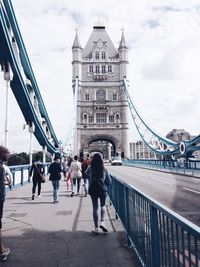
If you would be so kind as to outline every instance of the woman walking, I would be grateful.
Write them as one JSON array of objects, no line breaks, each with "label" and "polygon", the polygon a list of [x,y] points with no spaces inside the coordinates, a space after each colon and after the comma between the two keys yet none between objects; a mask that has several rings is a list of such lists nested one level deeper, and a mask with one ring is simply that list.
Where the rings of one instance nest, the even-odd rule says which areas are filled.
[{"label": "woman walking", "polygon": [[[89,178],[89,193],[91,197],[93,209],[93,213],[94,229],[92,232],[98,234],[99,232],[99,227],[104,232],[108,232],[108,231],[105,225],[106,202],[107,192],[107,187],[111,184],[111,180],[110,176],[108,172],[104,167],[104,164],[101,156],[99,153],[95,153],[91,161],[91,164],[87,169],[85,173]],[[99,225],[98,206],[99,208],[98,200],[100,200],[100,227]]]},{"label": "woman walking", "polygon": [[71,162],[71,167],[70,167],[72,182],[73,180],[72,186],[72,190],[71,197],[75,196],[74,195],[74,187],[77,186],[77,195],[79,194],[81,178],[82,176],[81,168],[81,164],[78,160],[78,156],[76,156],[78,155],[74,156],[74,160],[75,161]]}]

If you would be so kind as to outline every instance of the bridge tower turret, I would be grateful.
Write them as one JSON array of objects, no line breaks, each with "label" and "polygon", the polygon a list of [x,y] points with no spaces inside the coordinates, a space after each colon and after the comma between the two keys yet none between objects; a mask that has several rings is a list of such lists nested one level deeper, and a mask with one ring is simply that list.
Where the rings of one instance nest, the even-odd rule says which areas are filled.
[{"label": "bridge tower turret", "polygon": [[72,63],[73,69],[72,74],[73,92],[74,94],[75,84],[75,80],[77,76],[81,81],[81,74],[82,56],[82,49],[78,35],[78,31],[76,28],[76,33],[72,48]]},{"label": "bridge tower turret", "polygon": [[127,67],[129,62],[128,61],[128,47],[126,43],[126,41],[124,35],[124,29],[122,29],[122,34],[118,50],[119,54],[120,73],[120,80],[124,80],[123,79],[125,76],[127,79]]}]

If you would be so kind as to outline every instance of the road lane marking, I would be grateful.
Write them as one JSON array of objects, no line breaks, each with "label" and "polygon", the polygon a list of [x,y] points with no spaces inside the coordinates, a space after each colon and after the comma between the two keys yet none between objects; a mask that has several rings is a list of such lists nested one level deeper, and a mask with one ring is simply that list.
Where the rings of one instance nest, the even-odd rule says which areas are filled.
[{"label": "road lane marking", "polygon": [[198,191],[191,189],[183,187],[184,190],[192,192],[198,194],[200,194],[200,191]]},{"label": "road lane marking", "polygon": [[172,185],[174,184],[164,181],[154,178],[152,178],[152,180],[159,181],[159,182],[171,185]]}]

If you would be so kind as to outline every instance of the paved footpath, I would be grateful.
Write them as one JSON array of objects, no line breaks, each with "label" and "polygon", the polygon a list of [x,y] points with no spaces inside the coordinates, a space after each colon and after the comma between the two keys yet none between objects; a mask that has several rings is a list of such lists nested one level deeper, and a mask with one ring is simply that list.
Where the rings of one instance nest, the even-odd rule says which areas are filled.
[{"label": "paved footpath", "polygon": [[66,192],[66,183],[61,180],[60,196],[59,203],[55,205],[52,201],[52,186],[50,181],[42,185],[42,197],[31,201],[31,183],[7,193],[4,211],[2,232],[5,244],[11,249],[11,253],[6,263],[0,262],[0,266],[17,267],[65,267],[69,266],[80,267],[97,267],[104,266],[108,267],[112,266],[119,267],[139,267],[140,265],[132,250],[126,246],[126,236],[119,221],[115,221],[115,215],[112,207],[107,207],[108,213],[106,219],[106,224],[109,230],[108,234],[103,233],[96,235],[91,233],[93,226],[91,201],[89,196],[85,197],[82,195],[71,197],[69,192]]}]

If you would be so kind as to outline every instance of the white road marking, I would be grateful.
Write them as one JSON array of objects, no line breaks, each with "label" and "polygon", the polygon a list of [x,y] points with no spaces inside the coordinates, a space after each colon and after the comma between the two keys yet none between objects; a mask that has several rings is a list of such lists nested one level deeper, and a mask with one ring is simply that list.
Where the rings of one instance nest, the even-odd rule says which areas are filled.
[{"label": "white road marking", "polygon": [[183,187],[184,190],[192,192],[198,194],[200,194],[200,191],[193,190],[188,188]]},{"label": "white road marking", "polygon": [[162,183],[163,183],[171,185],[174,185],[172,183],[161,180],[159,179],[153,178],[151,179]]}]

